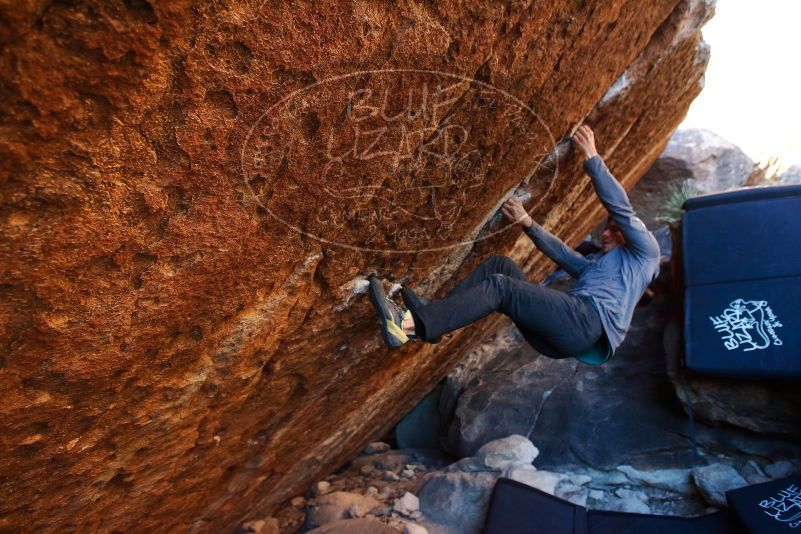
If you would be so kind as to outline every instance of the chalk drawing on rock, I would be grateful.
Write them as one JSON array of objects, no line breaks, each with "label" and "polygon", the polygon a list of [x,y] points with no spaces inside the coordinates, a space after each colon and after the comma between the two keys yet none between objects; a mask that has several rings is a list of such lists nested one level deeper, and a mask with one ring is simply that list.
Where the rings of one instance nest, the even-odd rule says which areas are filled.
[{"label": "chalk drawing on rock", "polygon": [[[466,235],[463,220],[472,213],[487,213],[496,197],[513,185],[526,185],[538,171],[548,184],[557,180],[559,159],[546,168],[544,161],[557,141],[546,124],[529,105],[506,91],[475,79],[450,73],[417,69],[381,69],[348,73],[320,80],[291,92],[265,110],[251,126],[242,146],[241,167],[246,190],[259,207],[253,214],[326,244],[366,251],[414,254],[418,252],[464,248],[516,225],[507,221],[478,236]],[[500,161],[518,160],[514,177],[500,172]],[[477,112],[482,116],[481,128],[470,122]],[[303,209],[299,209],[298,198],[303,198]]]}]

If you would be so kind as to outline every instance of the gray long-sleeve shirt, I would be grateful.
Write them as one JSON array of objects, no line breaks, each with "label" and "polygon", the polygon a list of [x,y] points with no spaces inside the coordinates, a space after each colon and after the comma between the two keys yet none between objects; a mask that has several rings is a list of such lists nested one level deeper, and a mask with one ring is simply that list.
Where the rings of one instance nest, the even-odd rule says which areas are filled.
[{"label": "gray long-sleeve shirt", "polygon": [[568,294],[589,296],[599,311],[603,327],[613,351],[621,344],[630,325],[635,306],[650,284],[659,273],[660,250],[656,239],[633,210],[625,190],[611,174],[600,156],[596,155],[584,161],[584,168],[591,177],[597,196],[621,230],[626,242],[593,260],[585,258],[535,222],[526,232],[539,249],[578,281]]}]

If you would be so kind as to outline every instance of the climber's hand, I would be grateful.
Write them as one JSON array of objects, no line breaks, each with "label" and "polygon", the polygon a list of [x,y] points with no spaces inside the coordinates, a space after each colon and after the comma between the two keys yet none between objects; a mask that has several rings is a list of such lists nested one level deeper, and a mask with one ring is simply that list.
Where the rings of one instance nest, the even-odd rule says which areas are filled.
[{"label": "climber's hand", "polygon": [[595,145],[594,133],[588,125],[582,124],[577,130],[572,139],[575,147],[581,152],[585,159],[588,159],[598,154]]},{"label": "climber's hand", "polygon": [[501,206],[501,210],[506,218],[512,223],[516,223],[520,224],[525,228],[532,227],[533,221],[523,206],[522,202],[518,198],[512,197]]}]

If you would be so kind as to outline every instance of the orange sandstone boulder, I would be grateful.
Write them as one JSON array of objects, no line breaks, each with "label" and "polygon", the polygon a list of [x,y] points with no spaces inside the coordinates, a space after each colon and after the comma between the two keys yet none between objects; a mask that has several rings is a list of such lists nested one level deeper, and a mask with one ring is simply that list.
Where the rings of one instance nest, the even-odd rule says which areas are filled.
[{"label": "orange sandstone boulder", "polygon": [[512,255],[535,280],[553,267],[515,227],[507,227],[496,213],[499,203],[517,190],[538,221],[573,245],[600,219],[601,210],[579,160],[564,141],[583,120],[593,126],[606,164],[629,189],[661,151],[701,88],[708,52],[698,30],[713,12],[707,0],[571,2],[321,2],[294,4],[256,0],[245,2],[47,2],[35,0],[0,6],[0,393],[0,531],[47,530],[114,532],[225,532],[299,494],[390,428],[498,321],[491,317],[434,345],[384,349],[369,303],[360,292],[369,271],[434,297],[491,252]]}]

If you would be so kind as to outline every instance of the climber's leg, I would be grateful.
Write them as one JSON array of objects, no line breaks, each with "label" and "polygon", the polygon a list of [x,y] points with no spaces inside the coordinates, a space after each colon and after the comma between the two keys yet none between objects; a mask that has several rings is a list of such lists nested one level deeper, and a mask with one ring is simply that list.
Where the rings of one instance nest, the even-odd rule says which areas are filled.
[{"label": "climber's leg", "polygon": [[[469,288],[479,284],[488,276],[494,274],[504,274],[516,279],[527,281],[526,275],[511,258],[501,255],[491,255],[474,268],[468,275],[449,291],[445,298],[453,296]],[[411,288],[401,287],[401,294],[408,309],[413,310],[429,303],[415,294]],[[404,329],[406,333],[412,333],[417,337],[432,343],[439,343],[441,336],[426,337],[419,322],[411,324],[404,323]]]},{"label": "climber's leg", "polygon": [[576,355],[591,347],[601,335],[602,328],[598,314],[589,302],[584,299],[509,276],[495,273],[490,275],[479,283],[445,298],[411,310],[414,320],[416,333],[423,339],[427,340],[470,324],[494,311],[498,311],[510,317],[518,327],[530,334],[541,338],[558,351],[566,356]]},{"label": "climber's leg", "polygon": [[450,291],[446,297],[456,294],[468,288],[476,285],[480,283],[488,276],[492,274],[504,274],[516,279],[523,280],[528,280],[525,274],[515,262],[511,258],[501,255],[492,255],[487,258],[477,266],[463,279],[455,286]]}]

